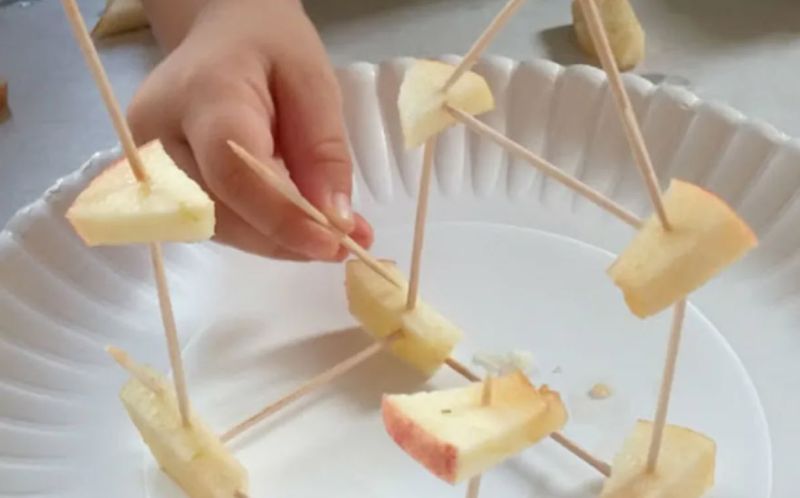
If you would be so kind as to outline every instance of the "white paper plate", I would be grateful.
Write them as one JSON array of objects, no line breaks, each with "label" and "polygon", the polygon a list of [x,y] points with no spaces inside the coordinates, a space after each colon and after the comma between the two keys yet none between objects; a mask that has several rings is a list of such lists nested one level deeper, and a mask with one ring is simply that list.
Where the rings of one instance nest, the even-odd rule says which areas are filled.
[{"label": "white paper plate", "polygon": [[[565,433],[609,461],[636,419],[653,415],[668,331],[669,312],[643,322],[631,316],[605,272],[614,252],[622,248],[633,234],[627,227],[489,143],[457,127],[445,132],[438,147],[422,284],[423,294],[468,333],[455,355],[465,361],[476,351],[532,350],[536,358],[535,382],[547,382],[562,393],[572,415]],[[75,497],[176,497],[181,495],[156,469],[116,399],[124,377],[100,349],[109,342],[127,348],[137,357],[166,370],[167,362],[146,249],[135,247],[88,250],[62,219],[66,205],[114,153],[100,153],[12,219],[0,239],[0,496]],[[797,322],[800,258],[800,204],[796,200],[800,176],[800,147],[768,126],[749,121],[727,107],[702,102],[681,89],[654,86],[639,77],[625,77],[662,183],[675,176],[707,186],[730,202],[761,235],[761,248],[692,297],[669,421],[701,430],[718,442],[717,485],[708,497],[768,498],[775,473],[775,496],[793,497],[793,451],[800,443],[796,425],[800,371],[794,359],[800,351]],[[341,265],[301,265],[257,259],[213,244],[168,246],[167,262],[193,403],[212,426],[222,430],[305,379],[369,343],[346,312]],[[251,473],[253,498],[463,496],[464,491],[436,480],[395,447],[382,428],[378,411],[381,393],[413,391],[427,386],[408,369],[390,356],[381,356],[259,427],[233,445]],[[484,60],[477,68],[492,84],[499,107],[483,119],[641,214],[650,211],[601,72],[586,66],[564,68],[549,62],[518,63],[497,58]],[[407,269],[420,153],[403,151],[394,101],[407,59],[378,65],[358,64],[340,71],[357,173],[357,203],[377,228],[376,255],[394,258]],[[575,498],[597,496],[599,474],[548,440],[488,474],[483,487],[486,496]],[[603,402],[589,399],[586,392],[598,381],[611,385],[614,395]],[[451,387],[464,381],[444,371],[426,385]],[[767,419],[774,434],[774,466]]]}]

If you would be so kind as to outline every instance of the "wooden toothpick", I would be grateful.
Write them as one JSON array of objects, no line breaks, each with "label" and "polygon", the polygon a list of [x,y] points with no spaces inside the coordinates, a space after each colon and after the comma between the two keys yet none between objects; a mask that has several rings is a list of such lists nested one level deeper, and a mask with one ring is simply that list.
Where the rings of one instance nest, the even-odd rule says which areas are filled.
[{"label": "wooden toothpick", "polygon": [[305,382],[290,393],[271,403],[250,417],[234,426],[221,436],[222,442],[228,442],[285,407],[347,373],[382,351],[398,337],[399,333],[394,333],[385,339],[374,343],[355,354]]},{"label": "wooden toothpick", "polygon": [[[487,372],[482,384],[481,403],[484,407],[491,405],[492,397],[492,389],[493,385],[491,372]],[[466,498],[478,498],[482,476],[481,474],[480,474],[470,479],[467,491]]]},{"label": "wooden toothpick", "polygon": [[[75,0],[62,0],[62,4],[75,36],[113,122],[127,159],[134,175],[143,188],[148,188],[148,178],[131,133],[90,36]],[[153,242],[150,246],[150,254],[154,269],[159,301],[169,354],[182,421],[185,426],[190,426],[189,403],[184,372],[179,350],[177,333],[164,269],[163,258],[159,244]]]},{"label": "wooden toothpick", "polygon": [[[550,435],[550,438],[583,461],[597,470],[602,474],[607,477],[611,476],[611,466],[607,463],[595,457],[576,443],[560,433],[557,432]],[[454,358],[450,357],[444,362],[448,367],[466,379],[474,382],[480,380],[480,377],[465,365]]]},{"label": "wooden toothpick", "polygon": [[628,95],[623,83],[599,10],[594,0],[579,0],[581,8],[585,16],[591,37],[602,66],[607,75],[618,113],[623,123],[629,145],[633,154],[634,160],[644,180],[655,210],[665,231],[671,229],[661,198],[661,193],[653,165]]},{"label": "wooden toothpick", "polygon": [[263,180],[282,194],[288,200],[319,224],[327,228],[341,238],[342,243],[346,248],[374,271],[398,287],[404,285],[397,278],[386,270],[383,265],[350,237],[342,232],[328,220],[328,218],[304,197],[300,193],[293,184],[276,174],[268,165],[264,164],[243,148],[229,139],[228,144],[236,155],[243,161],[246,166]]},{"label": "wooden toothpick", "polygon": [[424,148],[422,169],[417,204],[413,245],[412,250],[411,267],[409,285],[407,294],[406,309],[413,310],[417,302],[421,268],[422,251],[427,213],[431,175],[433,167],[433,159],[436,142],[436,137],[432,137],[426,141]]},{"label": "wooden toothpick", "polygon": [[109,346],[105,349],[109,355],[125,370],[133,377],[153,392],[159,394],[163,392],[162,386],[158,382],[151,373],[144,369],[133,361],[125,351],[113,346]]},{"label": "wooden toothpick", "polygon": [[466,498],[478,498],[481,484],[482,475],[477,475],[469,480]]},{"label": "wooden toothpick", "polygon": [[516,12],[523,2],[523,0],[510,0],[496,16],[474,43],[473,45],[455,69],[443,86],[442,91],[446,91],[467,71],[471,68],[492,40],[507,22]]},{"label": "wooden toothpick", "polygon": [[81,14],[75,0],[61,0],[76,39],[111,118],[125,154],[136,178],[140,182],[145,183],[148,178],[131,133],[114,93]]},{"label": "wooden toothpick", "polygon": [[674,307],[671,329],[659,396],[647,461],[647,471],[653,473],[656,469],[665,427],[679,349],[686,308],[686,299],[681,299]]},{"label": "wooden toothpick", "polygon": [[547,175],[558,181],[567,187],[582,195],[588,200],[599,206],[626,223],[636,228],[641,227],[642,221],[637,216],[617,203],[591,187],[572,176],[564,172],[551,163],[474,117],[454,107],[446,106],[448,112],[473,131],[492,140],[513,155],[526,161]]}]

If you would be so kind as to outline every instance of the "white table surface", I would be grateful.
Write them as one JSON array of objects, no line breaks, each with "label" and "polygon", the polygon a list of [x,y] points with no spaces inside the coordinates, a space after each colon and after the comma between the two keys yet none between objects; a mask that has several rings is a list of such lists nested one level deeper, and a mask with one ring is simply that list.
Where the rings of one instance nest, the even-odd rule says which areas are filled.
[{"label": "white table surface", "polygon": [[[704,98],[726,102],[750,116],[765,120],[791,136],[800,136],[800,99],[796,88],[800,79],[800,3],[795,0],[633,0],[648,33],[648,59],[635,71],[651,78],[685,85]],[[76,168],[94,152],[114,145],[116,140],[108,118],[64,20],[59,3],[54,0],[39,0],[26,7],[15,5],[0,9],[0,77],[9,80],[12,119],[0,124],[0,223],[4,223],[16,210],[37,197],[58,178]],[[315,0],[307,3],[336,64],[360,60],[376,61],[399,55],[432,55],[463,52],[505,0]],[[569,38],[569,0],[531,0],[492,46],[490,52],[517,58],[547,57],[562,63],[584,62]],[[103,44],[100,51],[120,100],[126,104],[141,81],[161,55],[146,31]],[[104,0],[80,0],[89,24],[96,19]],[[775,481],[775,497],[797,496],[793,484],[785,479]]]}]

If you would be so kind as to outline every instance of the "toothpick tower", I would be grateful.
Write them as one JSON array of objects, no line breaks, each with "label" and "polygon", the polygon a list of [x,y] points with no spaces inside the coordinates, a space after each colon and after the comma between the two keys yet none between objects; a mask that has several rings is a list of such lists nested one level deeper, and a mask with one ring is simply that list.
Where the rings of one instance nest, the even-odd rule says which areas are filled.
[{"label": "toothpick tower", "polygon": [[[160,373],[136,363],[122,351],[110,346],[109,353],[132,376],[120,394],[126,409],[161,467],[190,497],[241,498],[248,496],[248,473],[224,445],[293,402],[352,370],[381,351],[388,350],[426,376],[446,365],[471,383],[462,388],[411,394],[384,395],[381,412],[387,432],[401,448],[439,478],[452,484],[468,481],[467,498],[477,498],[483,472],[548,437],[607,477],[600,497],[663,496],[700,497],[713,485],[716,448],[712,438],[666,422],[688,295],[755,246],[758,241],[744,222],[721,200],[697,186],[674,179],[663,195],[616,63],[604,24],[604,12],[591,0],[576,0],[611,90],[635,162],[652,202],[654,214],[644,221],[619,204],[474,117],[494,108],[492,93],[484,78],[469,70],[523,1],[510,0],[483,32],[457,66],[419,59],[408,69],[397,100],[406,146],[424,148],[408,282],[394,263],[379,260],[339,230],[286,180],[234,142],[228,142],[243,164],[318,223],[337,234],[355,259],[346,263],[346,290],[351,313],[376,342],[305,382],[296,389],[217,436],[191,411],[159,242],[196,242],[213,236],[213,205],[207,195],[175,166],[158,141],[136,148],[74,1],[61,0],[122,143],[126,159],[107,168],[78,198],[66,216],[88,245],[149,244],[174,381],[171,386]],[[545,386],[535,387],[519,367],[490,370],[484,380],[450,355],[464,332],[419,297],[428,198],[437,134],[458,123],[492,141],[637,230],[632,242],[607,271],[622,292],[630,312],[643,319],[672,307],[673,313],[661,389],[653,421],[639,420],[611,465],[597,458],[559,432],[567,423],[567,411],[558,393]],[[111,213],[100,200],[112,196],[123,209]],[[118,179],[127,175],[136,180],[121,188]],[[474,423],[488,418],[496,422],[488,425]],[[189,223],[185,209],[193,210]]]}]

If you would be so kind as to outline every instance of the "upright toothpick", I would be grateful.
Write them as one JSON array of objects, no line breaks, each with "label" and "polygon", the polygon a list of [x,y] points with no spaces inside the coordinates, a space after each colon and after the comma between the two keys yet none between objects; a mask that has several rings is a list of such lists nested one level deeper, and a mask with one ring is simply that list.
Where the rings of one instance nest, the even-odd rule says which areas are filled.
[{"label": "upright toothpick", "polygon": [[418,195],[410,273],[409,285],[407,294],[406,309],[411,311],[416,306],[418,295],[421,267],[422,252],[427,213],[431,175],[433,167],[433,159],[435,148],[436,138],[432,137],[424,144],[423,162]]},{"label": "upright toothpick", "polygon": [[661,199],[661,193],[653,165],[628,95],[623,83],[599,10],[594,0],[579,0],[581,8],[587,21],[591,37],[602,66],[607,75],[616,106],[625,130],[627,139],[632,151],[635,163],[643,177],[655,210],[665,230],[671,230],[669,221]]},{"label": "upright toothpick", "polygon": [[471,68],[492,40],[507,22],[516,12],[523,2],[523,0],[510,0],[496,16],[474,43],[467,53],[462,59],[443,86],[442,91],[446,91],[467,71]]},{"label": "upright toothpick", "polygon": [[671,329],[663,372],[658,402],[648,454],[647,467],[648,472],[654,472],[656,468],[665,426],[675,372],[687,302],[683,299],[674,305]]},{"label": "upright toothpick", "polygon": [[[492,397],[492,372],[487,372],[482,385],[481,405],[485,407],[491,405]],[[482,475],[477,475],[469,480],[466,498],[478,498]]]},{"label": "upright toothpick", "polygon": [[[119,105],[95,47],[88,32],[75,0],[62,0],[62,4],[75,36],[111,118],[134,176],[144,189],[148,188],[148,177],[129,128]],[[177,332],[172,310],[160,246],[153,242],[150,246],[150,254],[154,269],[160,307],[168,348],[170,362],[172,369],[182,422],[186,426],[190,425],[189,403],[182,361],[180,355]]]}]

